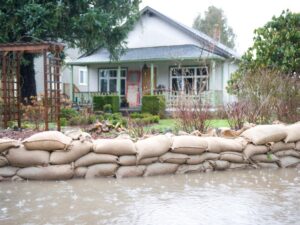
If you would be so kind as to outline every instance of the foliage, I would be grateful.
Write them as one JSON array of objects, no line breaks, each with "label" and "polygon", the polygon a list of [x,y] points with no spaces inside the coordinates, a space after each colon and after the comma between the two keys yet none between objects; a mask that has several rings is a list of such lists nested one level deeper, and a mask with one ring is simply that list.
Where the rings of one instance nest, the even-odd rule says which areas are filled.
[{"label": "foliage", "polygon": [[102,119],[98,121],[107,120],[114,125],[119,124],[123,126],[127,126],[127,120],[123,117],[121,113],[112,113],[114,114],[109,113],[105,113]]},{"label": "foliage", "polygon": [[216,27],[217,25],[220,30],[220,42],[227,46],[234,49],[235,43],[234,44],[235,39],[235,35],[232,28],[227,24],[227,19],[225,15],[224,14],[223,10],[214,6],[209,6],[207,11],[205,11],[205,15],[203,19],[200,13],[195,19],[192,27],[204,33],[213,38]]},{"label": "foliage", "polygon": [[191,132],[195,130],[198,130],[202,132],[206,132],[210,124],[208,120],[212,118],[212,114],[210,110],[211,109],[210,105],[202,103],[201,101],[194,99],[189,100],[191,101],[187,101],[187,96],[185,96],[185,94],[180,95],[182,96],[178,96],[178,98],[177,102],[175,106],[174,117],[176,120],[178,124],[179,128],[187,132]]},{"label": "foliage", "polygon": [[111,105],[111,111],[114,113],[119,111],[120,104],[120,100],[119,96],[115,95],[104,95],[100,96],[94,96],[93,99],[93,105],[94,111],[96,111],[100,110],[104,111],[104,105],[109,104]]},{"label": "foliage", "polygon": [[237,130],[242,128],[244,123],[246,122],[246,115],[245,115],[247,111],[247,103],[243,102],[231,102],[233,103],[229,103],[225,106],[225,110],[227,114],[228,122],[231,128]]},{"label": "foliage", "polygon": [[110,104],[105,104],[103,107],[103,111],[107,113],[111,113],[112,111],[112,105]]},{"label": "foliage", "polygon": [[165,97],[161,95],[146,95],[142,97],[142,112],[145,113],[149,113],[153,115],[158,115],[162,118],[164,117],[166,105],[165,101]]},{"label": "foliage", "polygon": [[62,117],[61,119],[60,117],[60,125],[63,126],[67,126],[68,124],[68,120],[66,118]]},{"label": "foliage", "polygon": [[66,118],[68,120],[79,115],[79,114],[76,110],[72,108],[67,107],[65,108],[61,108],[60,114],[61,118]]},{"label": "foliage", "polygon": [[35,129],[39,131],[40,125],[43,121],[44,117],[45,109],[43,102],[43,100],[39,99],[36,97],[32,96],[30,100],[30,104],[26,105],[22,104],[21,107],[21,109],[23,113],[23,117],[25,121],[27,120],[35,125]]}]

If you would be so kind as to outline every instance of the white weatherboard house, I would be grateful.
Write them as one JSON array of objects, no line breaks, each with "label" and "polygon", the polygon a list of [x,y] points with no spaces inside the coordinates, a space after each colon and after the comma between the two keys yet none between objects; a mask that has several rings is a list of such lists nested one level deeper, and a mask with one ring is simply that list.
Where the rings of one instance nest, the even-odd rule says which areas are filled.
[{"label": "white weatherboard house", "polygon": [[234,97],[228,95],[226,91],[226,86],[231,73],[236,70],[238,57],[236,53],[232,50],[204,34],[194,29],[190,28],[175,21],[155,10],[149,7],[145,7],[141,12],[141,17],[136,23],[132,31],[129,32],[127,39],[127,51],[116,61],[110,61],[110,55],[107,49],[99,48],[92,53],[81,57],[68,63],[71,67],[70,73],[64,76],[64,80],[65,86],[69,86],[67,93],[74,101],[83,103],[91,101],[93,95],[112,93],[120,95],[122,100],[126,99],[130,107],[135,108],[141,106],[141,100],[143,95],[160,93],[165,95],[169,107],[177,96],[183,93],[187,94],[192,97],[202,99],[207,101],[212,105],[221,104],[229,102]]}]

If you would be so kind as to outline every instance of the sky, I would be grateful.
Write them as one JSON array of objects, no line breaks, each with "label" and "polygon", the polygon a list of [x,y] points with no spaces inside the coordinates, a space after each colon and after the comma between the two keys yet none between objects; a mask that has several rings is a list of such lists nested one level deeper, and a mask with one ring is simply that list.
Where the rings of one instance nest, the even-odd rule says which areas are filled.
[{"label": "sky", "polygon": [[255,29],[263,26],[275,16],[279,16],[283,10],[289,9],[293,12],[300,12],[300,0],[142,0],[140,7],[141,9],[147,6],[149,6],[171,18],[188,26],[192,27],[193,21],[198,14],[204,15],[204,13],[211,4],[223,10],[226,17],[228,25],[232,27],[237,36],[235,41],[236,45],[235,49],[239,54],[243,54],[253,43],[253,33]]}]

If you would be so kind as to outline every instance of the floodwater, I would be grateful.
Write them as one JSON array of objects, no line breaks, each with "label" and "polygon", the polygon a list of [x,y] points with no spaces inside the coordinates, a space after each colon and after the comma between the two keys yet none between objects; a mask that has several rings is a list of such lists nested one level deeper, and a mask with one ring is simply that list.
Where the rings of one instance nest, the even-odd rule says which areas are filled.
[{"label": "floodwater", "polygon": [[131,178],[118,180],[114,179],[78,180],[52,182],[19,182],[15,183],[9,182],[0,183],[0,224],[86,224],[101,224],[174,225],[199,225],[204,224],[223,225],[231,225],[235,224],[244,225],[273,224],[300,224],[300,169],[280,169],[278,170],[256,170],[234,171],[214,172],[203,174],[197,174],[139,178]]}]

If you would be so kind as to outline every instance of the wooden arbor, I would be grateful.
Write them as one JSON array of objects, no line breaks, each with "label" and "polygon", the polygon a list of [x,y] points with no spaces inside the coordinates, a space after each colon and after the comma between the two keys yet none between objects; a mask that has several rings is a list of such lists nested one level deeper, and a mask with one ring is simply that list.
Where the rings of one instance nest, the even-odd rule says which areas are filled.
[{"label": "wooden arbor", "polygon": [[20,74],[20,66],[23,53],[38,54],[43,54],[44,86],[44,112],[45,130],[48,130],[48,125],[49,121],[56,121],[58,130],[60,130],[60,92],[61,86],[60,77],[61,61],[60,54],[65,46],[59,43],[47,42],[38,42],[36,43],[12,43],[0,44],[0,52],[1,76],[0,78],[2,86],[0,90],[0,96],[3,100],[3,107],[2,111],[4,128],[8,126],[8,122],[16,120],[20,129],[21,125],[21,105],[22,101],[21,96],[21,88],[22,82]]}]

